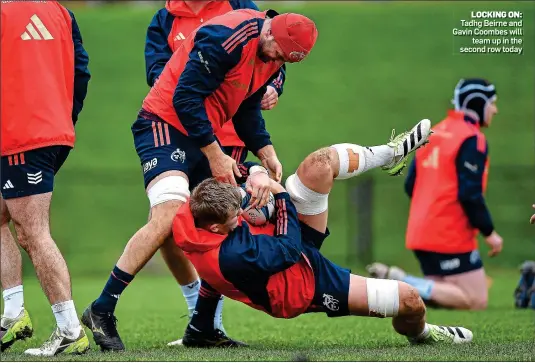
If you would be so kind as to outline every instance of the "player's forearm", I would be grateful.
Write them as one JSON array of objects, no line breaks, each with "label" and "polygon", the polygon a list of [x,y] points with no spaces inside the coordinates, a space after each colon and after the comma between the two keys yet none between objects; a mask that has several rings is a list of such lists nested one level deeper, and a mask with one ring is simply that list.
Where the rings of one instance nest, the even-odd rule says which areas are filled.
[{"label": "player's forearm", "polygon": [[483,198],[480,194],[478,197],[466,200],[461,200],[460,202],[463,209],[469,221],[472,226],[480,231],[483,236],[487,237],[494,231],[494,227],[490,213]]},{"label": "player's forearm", "polygon": [[270,144],[263,147],[257,151],[256,156],[261,160],[267,159],[271,157],[277,157],[277,156],[276,152],[272,144]]},{"label": "player's forearm", "polygon": [[200,148],[203,153],[207,158],[209,161],[217,158],[221,156],[221,154],[225,155],[224,154],[220,146],[220,145],[215,141],[205,146]]}]

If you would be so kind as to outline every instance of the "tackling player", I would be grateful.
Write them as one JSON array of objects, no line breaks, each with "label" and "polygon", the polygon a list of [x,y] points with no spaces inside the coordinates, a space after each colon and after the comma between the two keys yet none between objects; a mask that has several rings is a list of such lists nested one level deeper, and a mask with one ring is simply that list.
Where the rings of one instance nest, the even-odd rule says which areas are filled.
[{"label": "tackling player", "polygon": [[488,171],[488,145],[482,129],[489,127],[497,111],[495,86],[484,79],[461,79],[455,88],[453,102],[456,110],[450,111],[447,118],[434,127],[435,133],[430,139],[432,146],[417,152],[408,172],[405,188],[411,199],[411,204],[406,239],[406,247],[413,251],[418,259],[425,278],[414,277],[395,266],[389,267],[380,263],[369,265],[368,270],[372,276],[400,280],[415,286],[423,299],[443,307],[458,309],[486,309],[488,299],[488,288],[486,276],[478,250],[476,235],[481,232],[490,248],[489,256],[496,256],[502,250],[502,239],[495,229],[483,195],[486,188]]},{"label": "tackling player", "polygon": [[[173,55],[145,99],[138,118],[132,127],[135,145],[143,167],[145,185],[151,208],[149,222],[131,238],[98,299],[87,308],[82,317],[82,322],[92,330],[95,341],[103,350],[124,350],[124,345],[117,331],[114,311],[120,294],[172,233],[172,222],[177,210],[189,198],[189,187],[211,176],[223,182],[236,185],[234,174],[241,175],[234,159],[224,154],[214,135],[231,118],[239,137],[273,174],[277,181],[281,180],[282,168],[270,140],[261,112],[261,102],[267,86],[277,75],[284,62],[299,62],[307,56],[314,46],[317,36],[317,29],[311,20],[299,14],[283,14],[268,18],[269,11],[236,10],[212,19],[193,32]],[[253,186],[254,204],[266,205],[269,194],[266,186]],[[213,346],[226,346],[237,344],[220,331],[219,339],[210,341]]]},{"label": "tackling player", "polygon": [[[268,183],[275,198],[276,223],[260,227],[250,226],[241,216],[241,194],[232,186],[210,179],[202,182],[192,193],[189,202],[180,208],[173,225],[173,234],[176,242],[195,266],[203,281],[199,303],[209,307],[210,299],[215,303],[220,293],[277,318],[293,318],[303,313],[324,312],[330,317],[353,315],[380,317],[392,317],[393,328],[414,343],[429,343],[439,341],[462,343],[471,341],[472,333],[467,329],[456,327],[441,327],[425,323],[425,305],[414,288],[402,282],[366,278],[352,274],[323,257],[319,250],[328,236],[328,198],[335,181],[354,177],[379,166],[395,176],[404,168],[407,155],[426,143],[430,132],[430,120],[422,120],[410,131],[393,138],[387,145],[364,147],[353,144],[338,144],[313,152],[301,163],[296,173],[287,178],[286,189],[268,178],[267,171],[254,172],[249,177],[248,183]],[[194,314],[184,336],[199,337],[214,334],[211,322],[207,317]]]},{"label": "tackling player", "polygon": [[[52,306],[57,326],[47,342],[41,348],[25,350],[26,354],[37,356],[51,356],[61,353],[82,353],[89,349],[89,342],[78,319],[72,298],[70,277],[66,263],[50,234],[49,213],[55,176],[66,159],[75,142],[74,126],[82,109],[90,77],[88,69],[88,56],[83,46],[80,32],[73,13],[56,2],[35,1],[3,2],[1,8],[1,126],[1,279],[4,301],[4,310],[0,325],[1,351],[7,349],[17,340],[33,336],[33,327],[28,313],[24,308],[21,255],[16,242],[26,251],[32,263],[43,290]],[[16,241],[9,228],[10,221],[14,225],[17,235]]]},{"label": "tackling player", "polygon": [[[236,9],[250,9],[259,10],[251,0],[232,0],[230,1],[167,1],[164,7],[157,12],[148,28],[145,49],[146,76],[148,85],[152,87],[174,52],[182,45],[191,32],[208,20]],[[183,254],[170,239],[161,246],[160,251],[167,265],[180,285],[188,307],[190,318],[195,306],[200,286],[197,273]],[[243,142],[237,135],[232,122],[226,122],[216,134],[224,152],[241,164],[246,160],[248,152]],[[278,103],[278,97],[282,94],[285,77],[284,64],[277,77],[269,84],[261,102],[262,110],[272,109]],[[214,323],[216,328],[225,331],[222,324],[222,315],[223,299],[221,299]],[[174,345],[181,341],[177,341],[169,344]]]}]

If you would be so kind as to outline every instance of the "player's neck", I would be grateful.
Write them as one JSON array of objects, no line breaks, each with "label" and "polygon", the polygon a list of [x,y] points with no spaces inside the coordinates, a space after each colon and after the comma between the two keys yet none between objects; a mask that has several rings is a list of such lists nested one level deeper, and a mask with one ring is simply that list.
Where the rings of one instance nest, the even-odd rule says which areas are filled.
[{"label": "player's neck", "polygon": [[186,5],[196,14],[198,14],[207,4],[211,2],[211,1],[202,0],[198,0],[196,1],[185,1]]}]

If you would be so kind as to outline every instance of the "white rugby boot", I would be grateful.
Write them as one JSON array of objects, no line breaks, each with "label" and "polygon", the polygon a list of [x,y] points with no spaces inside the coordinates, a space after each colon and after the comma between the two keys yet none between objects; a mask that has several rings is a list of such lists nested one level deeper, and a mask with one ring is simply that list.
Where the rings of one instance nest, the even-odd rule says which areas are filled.
[{"label": "white rugby boot", "polygon": [[76,338],[69,338],[57,327],[47,341],[39,348],[34,348],[26,350],[24,353],[28,355],[42,357],[51,357],[61,353],[70,354],[82,354],[88,351],[90,347],[88,339],[82,327],[80,326],[78,334]]},{"label": "white rugby boot", "polygon": [[390,140],[387,145],[394,149],[394,157],[391,163],[383,166],[382,169],[392,176],[397,176],[402,174],[402,170],[406,167],[406,162],[408,155],[429,142],[428,138],[433,132],[431,129],[431,121],[427,119],[423,119],[409,131],[404,132],[399,135],[395,136],[395,130],[392,130],[392,134]]},{"label": "white rugby boot", "polygon": [[431,324],[426,324],[428,329],[422,336],[415,338],[408,338],[411,344],[431,344],[440,343],[461,344],[470,343],[473,339],[473,335],[471,331],[465,328],[461,327],[439,326]]}]

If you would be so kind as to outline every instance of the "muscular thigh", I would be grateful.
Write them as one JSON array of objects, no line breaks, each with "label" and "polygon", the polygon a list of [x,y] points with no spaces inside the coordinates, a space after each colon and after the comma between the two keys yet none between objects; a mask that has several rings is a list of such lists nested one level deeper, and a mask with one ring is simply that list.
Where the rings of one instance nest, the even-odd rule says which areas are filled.
[{"label": "muscular thigh", "polygon": [[19,241],[24,241],[33,240],[40,236],[47,235],[50,233],[49,224],[49,212],[52,193],[43,193],[34,195],[6,200],[6,204],[10,215],[16,229]]},{"label": "muscular thigh", "polygon": [[488,294],[488,286],[486,274],[484,268],[479,268],[479,269],[468,272],[453,275],[445,276],[442,281],[454,284],[464,291],[467,295],[471,297],[471,300],[475,300],[479,297],[486,297]]}]

